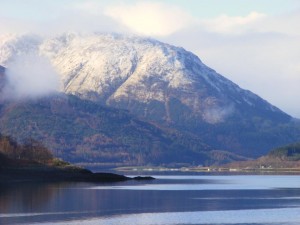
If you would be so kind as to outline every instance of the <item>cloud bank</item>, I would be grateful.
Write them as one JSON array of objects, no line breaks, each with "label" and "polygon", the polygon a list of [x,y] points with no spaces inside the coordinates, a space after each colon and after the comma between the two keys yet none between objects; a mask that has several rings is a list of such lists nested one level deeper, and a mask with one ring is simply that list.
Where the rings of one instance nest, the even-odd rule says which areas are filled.
[{"label": "cloud bank", "polygon": [[22,99],[43,97],[44,96],[55,93],[59,88],[59,76],[53,68],[50,63],[46,58],[33,53],[29,54],[23,55],[18,56],[8,63],[8,67],[6,71],[7,78],[7,82],[4,88],[4,97],[7,99]]}]

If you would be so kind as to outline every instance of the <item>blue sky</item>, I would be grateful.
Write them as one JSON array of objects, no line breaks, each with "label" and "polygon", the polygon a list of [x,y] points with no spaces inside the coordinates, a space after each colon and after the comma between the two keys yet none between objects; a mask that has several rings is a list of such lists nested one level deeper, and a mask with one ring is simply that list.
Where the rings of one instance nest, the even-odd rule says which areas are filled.
[{"label": "blue sky", "polygon": [[199,56],[203,62],[242,87],[251,90],[288,113],[300,118],[300,105],[297,101],[300,97],[299,85],[300,81],[300,31],[299,27],[300,19],[300,0],[294,0],[164,0],[159,1],[151,0],[55,0],[1,0],[0,17],[0,34],[13,32],[18,33],[31,32],[45,35],[58,33],[67,31],[90,32],[96,31],[126,33],[149,36],[168,43],[183,47]]}]

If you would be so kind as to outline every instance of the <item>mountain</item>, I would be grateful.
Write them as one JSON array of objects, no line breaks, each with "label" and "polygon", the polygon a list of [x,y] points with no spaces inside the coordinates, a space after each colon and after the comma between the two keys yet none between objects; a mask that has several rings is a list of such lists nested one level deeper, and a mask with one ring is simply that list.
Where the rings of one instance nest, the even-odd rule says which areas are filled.
[{"label": "mountain", "polygon": [[92,34],[86,35],[70,33],[48,38],[28,35],[20,36],[4,36],[0,42],[0,64],[8,65],[16,55],[25,54],[34,52],[47,57],[58,72],[62,83],[61,91],[102,105],[120,109],[125,109],[142,120],[149,122],[165,132],[171,130],[184,135],[186,140],[194,140],[201,145],[205,144],[214,150],[224,150],[249,157],[255,157],[263,155],[273,147],[300,140],[300,124],[290,116],[253,93],[238,86],[201,62],[197,56],[183,49],[148,38],[115,34]]},{"label": "mountain", "polygon": [[[146,118],[177,123],[181,121],[183,117],[179,118],[172,114],[172,106],[178,104],[205,122],[212,124],[220,123],[237,110],[241,111],[240,108],[256,108],[263,114],[269,113],[287,120],[290,117],[254,94],[239,87],[202,63],[198,57],[182,48],[175,47],[152,39],[133,36],[95,34],[86,36],[71,34],[65,34],[54,38],[37,41],[38,37],[21,37],[10,40],[1,47],[0,64],[4,65],[16,55],[36,51],[43,55],[48,57],[61,76],[62,84],[62,91],[109,105],[127,109]],[[157,105],[161,106],[161,110],[156,109]]]}]

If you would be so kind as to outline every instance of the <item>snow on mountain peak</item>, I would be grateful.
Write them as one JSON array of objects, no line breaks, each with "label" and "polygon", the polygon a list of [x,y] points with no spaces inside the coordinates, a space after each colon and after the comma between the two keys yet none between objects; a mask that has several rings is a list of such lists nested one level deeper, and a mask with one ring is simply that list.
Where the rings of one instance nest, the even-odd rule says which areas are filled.
[{"label": "snow on mountain peak", "polygon": [[0,65],[5,65],[16,55],[34,52],[48,58],[61,77],[62,91],[118,107],[124,108],[134,111],[133,107],[143,108],[137,114],[145,116],[152,110],[153,104],[162,106],[162,116],[167,120],[172,120],[171,111],[175,101],[197,114],[205,121],[211,123],[217,123],[222,121],[233,112],[235,107],[240,104],[256,105],[256,95],[241,89],[236,85],[203,64],[197,56],[181,48],[170,45],[148,38],[143,38],[136,36],[129,36],[117,34],[88,34],[67,33],[51,38],[40,38],[29,35],[0,37]]},{"label": "snow on mountain peak", "polygon": [[29,35],[23,34],[25,35],[5,34],[7,35],[0,36],[0,64],[3,66],[7,66],[8,62],[12,60],[15,57],[22,54],[28,54],[32,52],[36,52],[38,47],[41,42],[41,38],[35,35]]}]

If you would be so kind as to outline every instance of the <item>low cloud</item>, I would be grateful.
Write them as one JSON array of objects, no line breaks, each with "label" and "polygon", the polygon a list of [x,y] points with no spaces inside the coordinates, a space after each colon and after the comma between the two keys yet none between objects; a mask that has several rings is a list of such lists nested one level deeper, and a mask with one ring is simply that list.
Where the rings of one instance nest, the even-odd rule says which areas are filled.
[{"label": "low cloud", "polygon": [[218,106],[207,107],[204,111],[203,114],[203,119],[207,122],[211,124],[215,124],[223,122],[234,112],[234,106],[232,105],[228,105],[230,106],[222,106],[224,107]]},{"label": "low cloud", "polygon": [[19,99],[36,98],[45,96],[51,94],[55,92],[59,89],[59,79],[58,75],[50,63],[46,58],[33,53],[17,56],[8,63],[6,73],[7,78],[7,82],[4,88],[4,97],[7,99]]}]

